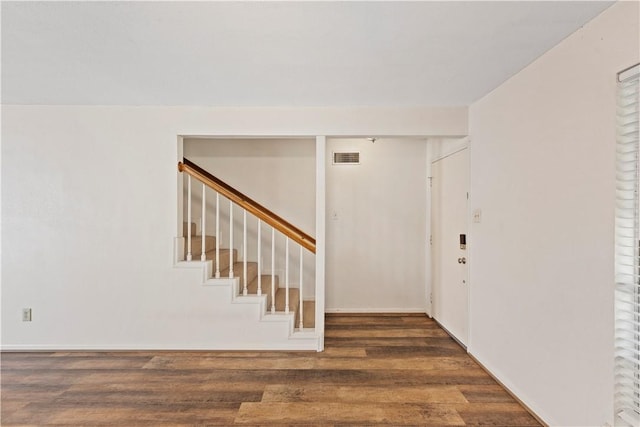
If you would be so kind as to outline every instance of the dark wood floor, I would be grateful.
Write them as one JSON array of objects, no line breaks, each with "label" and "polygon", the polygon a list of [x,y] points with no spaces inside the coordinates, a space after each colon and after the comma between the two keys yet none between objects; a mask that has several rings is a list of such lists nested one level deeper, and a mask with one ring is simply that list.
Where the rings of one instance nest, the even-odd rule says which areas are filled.
[{"label": "dark wood floor", "polygon": [[2,426],[23,425],[67,425],[82,426],[105,425],[129,426],[138,425],[350,425],[472,425],[529,426],[540,425],[429,318],[415,315],[364,316],[328,315],[326,322],[326,351],[322,353],[296,352],[103,352],[3,353],[1,363],[1,422]]}]

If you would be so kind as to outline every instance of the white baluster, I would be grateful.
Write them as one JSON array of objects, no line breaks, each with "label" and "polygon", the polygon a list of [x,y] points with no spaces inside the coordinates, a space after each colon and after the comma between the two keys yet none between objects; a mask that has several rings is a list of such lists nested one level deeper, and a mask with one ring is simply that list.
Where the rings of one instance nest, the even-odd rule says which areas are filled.
[{"label": "white baluster", "polygon": [[271,239],[271,245],[272,243],[271,250],[271,300],[272,298],[271,312],[275,314],[275,230],[276,229],[272,228]]},{"label": "white baluster", "polygon": [[204,183],[202,185],[202,213],[201,236],[202,240],[201,245],[201,261],[205,261],[206,259],[206,219],[206,187]]},{"label": "white baluster", "polygon": [[233,227],[234,229],[233,222],[233,203],[230,199],[229,218],[229,225],[230,243],[229,252],[230,256],[229,273],[229,278],[233,278],[234,277],[233,264]]},{"label": "white baluster", "polygon": [[191,177],[192,176],[188,175],[188,201],[187,208],[188,212],[187,215],[188,219],[187,232],[188,233],[187,240],[187,261],[192,261],[192,240],[191,236],[192,232],[191,228],[192,226],[192,218],[191,209],[192,205],[191,186]]},{"label": "white baluster", "polygon": [[216,233],[215,237],[216,241],[216,268],[215,277],[220,279],[220,208],[219,210],[220,200],[219,193],[216,192]]},{"label": "white baluster", "polygon": [[300,246],[300,271],[299,275],[300,279],[299,290],[299,328],[302,329],[303,327],[303,248],[304,247]]},{"label": "white baluster", "polygon": [[247,270],[247,227],[246,214],[246,210],[243,209],[243,279],[244,283],[243,290],[243,294],[245,297],[248,293],[247,284],[248,275]]},{"label": "white baluster", "polygon": [[261,221],[262,220],[258,219],[257,235],[258,255],[257,254],[258,261],[257,259],[258,267],[258,282],[257,295],[262,295],[262,289],[261,276],[262,270],[261,247]]},{"label": "white baluster", "polygon": [[285,313],[289,313],[289,239],[287,236],[286,240],[285,253]]}]

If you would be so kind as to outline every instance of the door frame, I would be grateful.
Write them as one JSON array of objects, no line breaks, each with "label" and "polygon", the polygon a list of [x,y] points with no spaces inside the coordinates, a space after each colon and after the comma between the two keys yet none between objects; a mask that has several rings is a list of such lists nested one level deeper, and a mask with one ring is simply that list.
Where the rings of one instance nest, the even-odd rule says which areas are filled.
[{"label": "door frame", "polygon": [[[433,205],[431,186],[433,176],[432,173],[432,164],[435,162],[455,154],[465,149],[468,149],[469,159],[469,172],[471,172],[472,164],[471,140],[468,136],[456,139],[450,138],[435,138],[429,140],[427,150],[427,177],[429,184],[427,187],[427,213],[426,217],[427,225],[427,239],[428,245],[426,253],[427,259],[425,260],[429,273],[427,276],[425,311],[430,318],[433,318],[433,313],[432,296],[434,283],[433,276],[432,260],[431,221]],[[470,287],[472,283],[471,279],[472,261],[467,255],[468,270],[467,285],[467,309],[468,313],[467,328],[467,342],[466,347],[470,349],[471,343],[471,296]],[[469,194],[467,206],[467,247],[473,243],[471,214],[472,210],[471,177],[471,173],[469,173],[469,182],[466,184],[469,189]]]}]

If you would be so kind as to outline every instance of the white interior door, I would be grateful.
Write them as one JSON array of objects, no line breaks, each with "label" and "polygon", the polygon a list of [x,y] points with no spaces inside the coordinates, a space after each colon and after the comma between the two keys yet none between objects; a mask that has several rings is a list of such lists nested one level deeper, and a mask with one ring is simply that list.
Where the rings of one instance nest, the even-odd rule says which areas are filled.
[{"label": "white interior door", "polygon": [[432,308],[434,318],[462,343],[466,346],[468,334],[468,250],[461,248],[461,234],[466,239],[467,231],[469,168],[468,148],[432,163],[432,214],[431,218],[432,248],[432,272],[433,276],[432,297]]}]

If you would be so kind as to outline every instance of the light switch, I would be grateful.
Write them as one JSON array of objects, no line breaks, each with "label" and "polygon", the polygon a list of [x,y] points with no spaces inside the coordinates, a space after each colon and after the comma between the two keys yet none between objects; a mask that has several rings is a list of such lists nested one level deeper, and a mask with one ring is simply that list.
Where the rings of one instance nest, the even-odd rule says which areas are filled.
[{"label": "light switch", "polygon": [[473,222],[476,223],[481,223],[481,218],[482,214],[481,209],[475,209],[473,212]]}]

